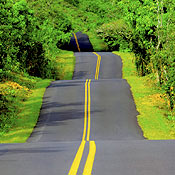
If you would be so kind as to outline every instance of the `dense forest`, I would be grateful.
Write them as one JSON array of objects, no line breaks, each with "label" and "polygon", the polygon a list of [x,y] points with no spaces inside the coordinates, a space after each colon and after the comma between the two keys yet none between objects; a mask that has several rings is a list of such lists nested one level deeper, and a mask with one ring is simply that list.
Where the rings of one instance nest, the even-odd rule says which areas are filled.
[{"label": "dense forest", "polygon": [[[28,77],[33,76],[43,78],[50,78],[55,79],[56,69],[55,70],[56,58],[64,44],[69,42],[72,32],[76,32],[81,31],[85,33],[92,33],[106,43],[108,47],[108,51],[114,51],[133,52],[136,57],[135,62],[139,76],[144,76],[149,74],[151,78],[156,80],[161,89],[166,93],[169,104],[170,111],[174,109],[175,103],[175,15],[175,0],[12,0],[0,0],[0,81],[3,82],[16,79],[16,83],[20,83],[16,77],[19,73]],[[12,91],[10,97],[4,92],[2,87],[0,90],[0,104],[1,128],[5,126],[7,113],[13,110],[8,108],[5,102],[11,103],[13,94]],[[28,88],[31,86],[26,83]]]}]

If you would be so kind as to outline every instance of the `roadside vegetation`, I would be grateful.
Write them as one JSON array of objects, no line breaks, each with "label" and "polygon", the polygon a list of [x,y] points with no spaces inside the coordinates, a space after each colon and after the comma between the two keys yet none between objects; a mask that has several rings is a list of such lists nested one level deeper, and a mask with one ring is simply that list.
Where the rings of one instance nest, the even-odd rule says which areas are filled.
[{"label": "roadside vegetation", "polygon": [[24,142],[30,135],[38,119],[39,114],[42,102],[42,98],[46,87],[49,85],[52,80],[59,79],[72,79],[75,62],[75,57],[73,56],[73,52],[65,52],[60,49],[61,45],[69,40],[72,32],[71,23],[62,8],[59,4],[61,1],[55,3],[51,1],[34,1],[18,0],[14,1],[8,0],[1,0],[0,5],[1,10],[0,13],[1,22],[0,20],[0,30],[0,143]]},{"label": "roadside vegetation", "polygon": [[89,37],[90,41],[93,46],[93,49],[97,52],[104,51],[108,51],[108,46],[107,45],[101,38],[94,34],[89,32],[90,33],[87,33]]},{"label": "roadside vegetation", "polygon": [[137,72],[135,63],[134,63],[136,58],[135,58],[134,54],[130,53],[116,52],[112,52],[114,53],[120,56],[121,56],[123,64],[123,78],[127,80],[131,87],[131,89],[136,105],[139,114],[137,117],[138,122],[143,131],[144,137],[150,140],[174,139],[175,139],[175,110],[171,111],[169,110],[168,105],[169,107],[169,102],[166,97],[166,92],[161,89],[160,86],[157,86],[157,82],[151,78],[154,75],[148,75],[143,77],[139,77]]},{"label": "roadside vegetation", "polygon": [[[1,126],[0,139],[0,143],[20,143],[25,142],[32,132],[34,127],[36,124],[39,115],[42,102],[43,95],[45,91],[45,88],[50,84],[51,80],[47,79],[43,80],[39,78],[35,78],[31,79],[27,79],[32,82],[31,83],[33,87],[29,89],[25,85],[21,85],[15,82],[8,81],[0,85],[2,91],[2,87],[6,88],[5,94],[4,94],[7,99],[2,102],[3,101],[0,102],[5,105],[1,114]],[[21,77],[22,82],[25,77],[21,76],[20,79]]]},{"label": "roadside vegetation", "polygon": [[57,75],[56,79],[61,80],[72,80],[74,71],[75,65],[76,60],[75,59],[74,53],[69,51],[61,51],[59,55],[56,57],[57,67]]},{"label": "roadside vegetation", "polygon": [[[43,79],[36,77],[30,76],[26,74],[10,72],[8,76],[0,84],[0,105],[1,109],[0,114],[1,119],[0,126],[0,143],[22,143],[26,141],[31,134],[38,120],[38,115],[39,117],[43,97],[45,90],[54,79]],[[56,64],[57,62],[56,71],[56,79],[63,80],[71,80],[73,75],[75,63],[75,58],[73,52],[69,51],[60,51],[56,58]]]},{"label": "roadside vegetation", "polygon": [[158,86],[166,93],[166,98],[168,101],[168,108],[172,114],[175,107],[175,51],[175,12],[174,14],[175,6],[175,1],[171,0],[166,1],[160,0],[146,0],[142,1],[138,0],[117,0],[113,1],[116,7],[118,12],[116,16],[117,18],[101,25],[97,31],[98,35],[107,43],[109,50],[113,51],[116,50],[116,51],[133,52],[135,55],[135,63],[137,71],[138,76],[143,76],[152,75],[152,79],[156,81]]}]

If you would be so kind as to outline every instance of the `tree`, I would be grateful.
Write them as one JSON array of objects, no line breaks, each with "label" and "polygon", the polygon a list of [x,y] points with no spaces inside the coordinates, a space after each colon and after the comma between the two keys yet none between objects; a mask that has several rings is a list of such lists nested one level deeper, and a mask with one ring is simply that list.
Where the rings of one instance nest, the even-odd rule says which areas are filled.
[{"label": "tree", "polygon": [[12,60],[11,61],[14,51],[15,53],[15,48],[13,46],[13,42],[11,38],[12,28],[12,2],[10,1],[5,0],[1,0],[0,3],[0,23],[0,69],[4,69],[2,68],[8,69],[12,67],[8,64],[10,64]]}]

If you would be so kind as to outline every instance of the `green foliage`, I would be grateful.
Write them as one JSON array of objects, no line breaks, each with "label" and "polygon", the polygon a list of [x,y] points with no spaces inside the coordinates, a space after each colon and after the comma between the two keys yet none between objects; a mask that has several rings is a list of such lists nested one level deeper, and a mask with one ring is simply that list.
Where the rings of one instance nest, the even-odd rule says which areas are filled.
[{"label": "green foliage", "polygon": [[67,2],[75,6],[78,6],[79,2],[79,0],[65,0],[65,2]]},{"label": "green foliage", "polygon": [[[40,111],[42,103],[43,96],[45,91],[45,88],[50,84],[51,80],[45,79],[43,80],[38,78],[30,77],[30,78],[23,75],[16,75],[21,79],[21,83],[25,82],[29,82],[34,85],[35,83],[35,88],[32,88],[32,94],[27,88],[19,86],[19,84],[10,82],[4,84],[4,85],[9,87],[9,85],[15,90],[17,97],[13,98],[13,104],[16,103],[16,107],[18,108],[19,113],[16,113],[12,115],[7,115],[7,113],[6,112],[5,118],[6,120],[4,129],[1,128],[0,137],[0,143],[19,143],[26,142],[26,141],[31,134],[33,130],[33,129],[36,125]],[[20,96],[26,97],[26,91],[28,95],[26,100],[22,102],[21,103]],[[6,107],[10,108],[10,105]],[[21,92],[17,94],[18,91]],[[1,83],[0,86],[1,88]],[[0,117],[1,119],[1,114]],[[7,132],[4,131],[9,131]]]},{"label": "green foliage", "polygon": [[[4,95],[2,94],[2,90],[0,90],[0,110],[1,108],[0,115],[0,130],[1,134],[3,132],[7,132],[14,124],[15,119],[16,121],[16,115],[17,109],[16,109],[17,107],[15,101],[12,99],[14,99],[11,92],[11,94],[8,93],[8,95]],[[8,112],[8,116],[7,114]]]},{"label": "green foliage", "polygon": [[129,50],[129,46],[131,39],[132,33],[132,29],[122,20],[118,20],[110,23],[104,24],[97,30],[99,36],[104,39],[108,46],[111,51],[115,50],[118,51],[124,51]]},{"label": "green foliage", "polygon": [[[29,55],[35,48],[32,46],[36,45],[36,41],[34,40],[32,36],[33,32],[35,29],[35,19],[33,13],[28,7],[26,2],[22,0],[23,1],[16,2],[15,4],[9,3],[12,1],[6,1],[0,2],[2,9],[4,9],[5,10],[1,12],[1,18],[5,20],[1,20],[0,36],[1,40],[1,45],[0,56],[1,67],[2,71],[0,72],[1,76],[0,77],[2,77],[6,72],[11,71],[17,72],[22,71],[27,71],[30,73],[30,69],[29,60],[32,58],[29,58]],[[37,68],[38,70],[35,71],[39,71],[38,66]],[[7,33],[5,32],[8,31]],[[41,76],[43,75],[38,75]]]},{"label": "green foliage", "polygon": [[95,32],[94,31],[99,28],[99,26],[103,25],[103,24],[111,21],[111,19],[116,19],[117,11],[117,9],[113,6],[111,1],[101,0],[81,0],[81,3],[79,4],[79,8],[84,17],[83,21],[86,25],[86,30]]},{"label": "green foliage", "polygon": [[37,19],[38,27],[39,28],[36,32],[35,36],[37,41],[41,41],[44,47],[44,49],[47,53],[50,52],[54,55],[58,53],[59,53],[59,49],[57,47],[57,42],[60,45],[65,42],[69,41],[71,31],[72,27],[72,24],[70,20],[62,8],[62,1],[60,0],[53,1],[53,0],[46,1],[40,0],[36,0],[38,1],[29,1],[28,3],[30,7],[34,10],[36,19]]},{"label": "green foliage", "polygon": [[174,52],[175,50],[175,12],[174,14],[175,6],[175,2],[172,0],[162,1],[164,0],[146,0],[142,1],[138,0],[118,0],[114,5],[120,14],[121,15],[116,15],[115,21],[113,17],[109,22],[102,25],[97,31],[98,35],[106,42],[111,50],[129,50],[129,49],[136,54],[135,62],[138,73],[138,75],[143,76],[148,74],[153,73],[157,76],[158,83],[166,93],[169,101],[169,106],[172,111],[175,104],[175,99],[174,95],[175,91],[175,64],[174,66],[175,58]]},{"label": "green foliage", "polygon": [[[64,13],[59,7],[59,4],[55,3],[56,2],[51,0],[49,5],[50,9],[45,10],[45,3],[49,3],[48,1],[34,1],[29,4],[24,0],[20,0],[15,2],[4,0],[0,2],[1,9],[3,9],[0,13],[1,20],[0,35],[0,70],[1,68],[0,75],[1,79],[8,71],[19,72],[27,72],[31,75],[40,77],[45,78],[55,78],[56,64],[55,57],[60,51],[57,46],[59,46],[63,43],[68,41],[70,37],[71,23]],[[39,4],[43,5],[42,8],[38,7]],[[37,9],[39,13],[36,13]]]},{"label": "green foliage", "polygon": [[[17,119],[17,115],[20,111],[19,112],[19,107],[21,104],[21,102],[26,100],[29,94],[31,94],[31,90],[27,87],[33,88],[37,80],[38,79],[34,78],[30,77],[30,78],[16,74],[16,80],[10,81],[8,81],[0,83],[0,126],[0,133],[2,134],[5,132],[9,131],[15,124]],[[15,77],[13,76],[15,75],[11,74],[12,77]],[[18,83],[15,82],[20,82]]]},{"label": "green foliage", "polygon": [[10,36],[11,35],[12,27],[12,5],[11,1],[2,0],[0,3],[0,9],[3,9],[1,10],[0,11],[0,45],[0,69],[4,68],[7,63],[7,69],[12,67],[8,66],[8,63],[11,62],[11,56],[14,54],[12,53],[16,50],[12,47],[11,46],[13,41],[12,40]]}]

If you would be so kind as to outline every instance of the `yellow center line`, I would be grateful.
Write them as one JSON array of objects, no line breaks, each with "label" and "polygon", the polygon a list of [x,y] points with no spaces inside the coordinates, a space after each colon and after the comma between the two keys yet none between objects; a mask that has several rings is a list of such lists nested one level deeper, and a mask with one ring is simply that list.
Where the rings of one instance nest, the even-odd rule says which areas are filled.
[{"label": "yellow center line", "polygon": [[96,151],[96,146],[95,141],[90,141],[89,144],[89,152],[86,162],[83,173],[83,175],[91,175],[92,170],[95,157]]},{"label": "yellow center line", "polygon": [[82,141],[80,145],[76,155],[73,162],[70,170],[68,175],[77,175],[77,172],[79,167],[80,161],[81,161],[84,150],[85,145],[86,141],[84,141],[86,140]]},{"label": "yellow center line", "polygon": [[87,140],[89,143],[89,151],[85,166],[84,168],[83,175],[91,175],[92,170],[95,157],[96,151],[96,146],[95,141],[90,141],[90,134],[91,122],[91,118],[90,114],[91,110],[91,95],[90,90],[91,78],[88,83],[88,123],[87,136]]},{"label": "yellow center line", "polygon": [[85,146],[86,142],[85,138],[86,136],[87,119],[87,102],[88,104],[87,99],[88,101],[87,94],[88,96],[87,92],[88,86],[87,88],[88,82],[90,80],[86,80],[85,85],[85,98],[84,113],[84,128],[83,132],[82,141],[80,145],[76,155],[73,162],[68,175],[76,175],[78,171],[79,166],[81,161]]},{"label": "yellow center line", "polygon": [[86,80],[85,87],[85,99],[84,112],[84,128],[82,140],[85,140],[86,133],[87,119],[87,86],[88,80]]},{"label": "yellow center line", "polygon": [[100,55],[99,57],[99,63],[97,76],[97,79],[98,81],[100,67],[101,57]]},{"label": "yellow center line", "polygon": [[93,52],[97,57],[97,63],[96,68],[95,79],[98,80],[100,67],[101,60],[101,56],[96,53],[97,52]]},{"label": "yellow center line", "polygon": [[91,125],[90,127],[91,123],[91,119],[90,114],[91,110],[90,112],[91,108],[90,110],[91,102],[90,90],[90,86],[91,80],[89,80],[88,85],[88,124],[87,137],[87,141],[89,141],[90,135],[90,129]]},{"label": "yellow center line", "polygon": [[[77,175],[77,174],[80,164],[83,154],[85,148],[86,140],[89,142],[89,151],[85,166],[84,168],[83,175],[91,175],[92,170],[95,157],[96,152],[96,148],[95,141],[88,141],[90,140],[90,136],[91,120],[90,111],[91,113],[91,91],[90,93],[91,78],[90,80],[86,80],[85,85],[85,97],[84,114],[84,126],[82,140],[78,150],[71,167],[68,175]],[[87,134],[87,139],[86,136],[86,132]],[[87,133],[86,131],[87,129]]]},{"label": "yellow center line", "polygon": [[97,55],[97,61],[96,68],[95,79],[97,79],[98,69],[99,62],[99,58],[98,55],[94,52],[92,52],[96,55]]},{"label": "yellow center line", "polygon": [[75,33],[73,33],[76,43],[79,53],[80,51],[80,49],[77,37]]},{"label": "yellow center line", "polygon": [[95,79],[97,79],[98,70],[99,62],[99,58],[97,56],[97,61],[96,70]]}]

